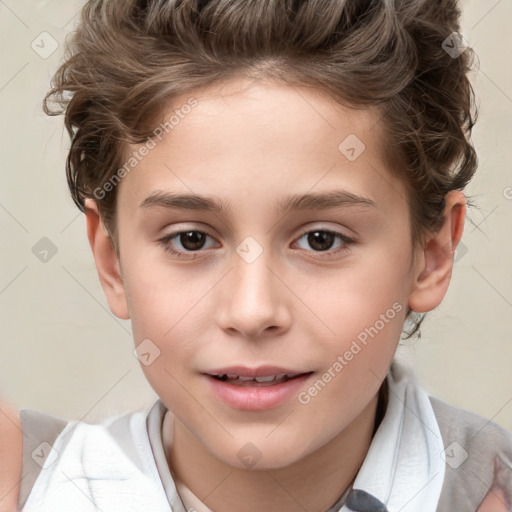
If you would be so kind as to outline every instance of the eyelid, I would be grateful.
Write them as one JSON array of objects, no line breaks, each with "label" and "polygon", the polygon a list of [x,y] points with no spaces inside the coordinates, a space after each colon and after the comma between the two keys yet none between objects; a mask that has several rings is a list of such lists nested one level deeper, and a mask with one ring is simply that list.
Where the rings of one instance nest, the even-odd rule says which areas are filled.
[{"label": "eyelid", "polygon": [[347,228],[346,227],[346,231],[351,231],[354,235],[354,236],[344,233],[346,232],[341,231],[341,227],[332,227],[320,224],[321,225],[315,224],[307,226],[307,228],[303,228],[300,232],[299,238],[305,234],[312,232],[319,231],[323,231],[333,233],[333,234],[342,236],[347,239],[354,239],[356,232]]},{"label": "eyelid", "polygon": [[208,227],[204,227],[202,223],[192,223],[192,226],[186,226],[186,222],[184,226],[178,225],[177,227],[173,226],[174,229],[164,235],[160,236],[158,240],[167,240],[181,234],[189,232],[197,232],[202,233],[209,236],[217,241],[217,237]]}]

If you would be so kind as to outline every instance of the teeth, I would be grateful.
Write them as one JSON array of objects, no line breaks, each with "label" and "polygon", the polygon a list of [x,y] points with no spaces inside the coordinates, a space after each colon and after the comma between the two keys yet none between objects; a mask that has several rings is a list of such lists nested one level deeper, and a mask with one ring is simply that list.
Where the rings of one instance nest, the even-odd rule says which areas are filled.
[{"label": "teeth", "polygon": [[245,381],[254,381],[262,383],[266,382],[270,382],[274,380],[282,380],[287,377],[288,379],[296,377],[299,374],[295,373],[290,373],[286,374],[281,374],[265,376],[254,377],[240,376],[236,374],[220,374],[216,376],[221,380],[225,379]]},{"label": "teeth", "polygon": [[255,377],[254,381],[255,380],[258,382],[269,382],[275,379],[276,376],[267,376],[265,377]]}]

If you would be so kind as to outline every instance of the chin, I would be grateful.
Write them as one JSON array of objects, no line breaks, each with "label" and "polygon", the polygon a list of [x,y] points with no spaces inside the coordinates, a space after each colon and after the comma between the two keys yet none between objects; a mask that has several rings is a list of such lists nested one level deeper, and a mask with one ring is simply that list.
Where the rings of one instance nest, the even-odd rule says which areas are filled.
[{"label": "chin", "polygon": [[[288,439],[288,444],[283,443],[282,439],[277,439],[273,442],[257,440],[253,442],[245,440],[235,441],[228,446],[220,453],[218,444],[211,452],[216,458],[229,465],[237,469],[254,470],[275,470],[288,467],[299,461],[307,455],[304,441],[300,442],[295,442],[290,435]],[[296,450],[300,445],[301,451]]]}]

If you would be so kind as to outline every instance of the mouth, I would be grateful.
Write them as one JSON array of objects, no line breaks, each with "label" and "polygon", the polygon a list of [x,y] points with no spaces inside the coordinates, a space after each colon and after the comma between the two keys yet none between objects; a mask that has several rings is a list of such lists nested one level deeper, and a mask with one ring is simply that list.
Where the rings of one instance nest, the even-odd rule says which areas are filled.
[{"label": "mouth", "polygon": [[213,395],[231,408],[248,411],[261,411],[271,409],[288,403],[297,394],[315,372],[298,370],[273,366],[268,366],[253,368],[238,366],[208,371],[204,373]]},{"label": "mouth", "polygon": [[239,365],[237,366],[232,366],[215,369],[205,372],[208,376],[225,383],[237,386],[274,386],[313,373],[312,371],[306,371],[278,366],[264,365],[252,368]]},{"label": "mouth", "polygon": [[256,377],[244,376],[236,374],[212,374],[210,376],[217,380],[236,386],[248,387],[251,386],[262,387],[278,385],[303,376],[308,375],[313,372],[297,373],[291,372],[293,373],[279,374],[274,374]]}]

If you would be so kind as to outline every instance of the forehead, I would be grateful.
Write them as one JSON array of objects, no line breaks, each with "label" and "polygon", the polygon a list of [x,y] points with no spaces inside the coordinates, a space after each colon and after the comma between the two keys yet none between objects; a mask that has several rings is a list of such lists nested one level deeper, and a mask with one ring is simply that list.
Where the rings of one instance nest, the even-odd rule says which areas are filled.
[{"label": "forehead", "polygon": [[[350,193],[371,199],[386,211],[406,204],[404,186],[387,170],[385,144],[380,125],[382,121],[379,110],[372,108],[359,109],[342,106],[321,90],[284,84],[233,80],[175,98],[163,114],[159,125],[155,126],[154,144],[122,180],[118,191],[120,208],[137,208],[153,193],[163,191],[215,196],[223,199],[226,207],[243,203],[248,207],[255,198],[259,198],[254,207],[258,212],[267,200],[270,212],[270,201],[277,203],[286,195],[342,188]],[[130,146],[127,156],[140,151],[142,146]]]}]

